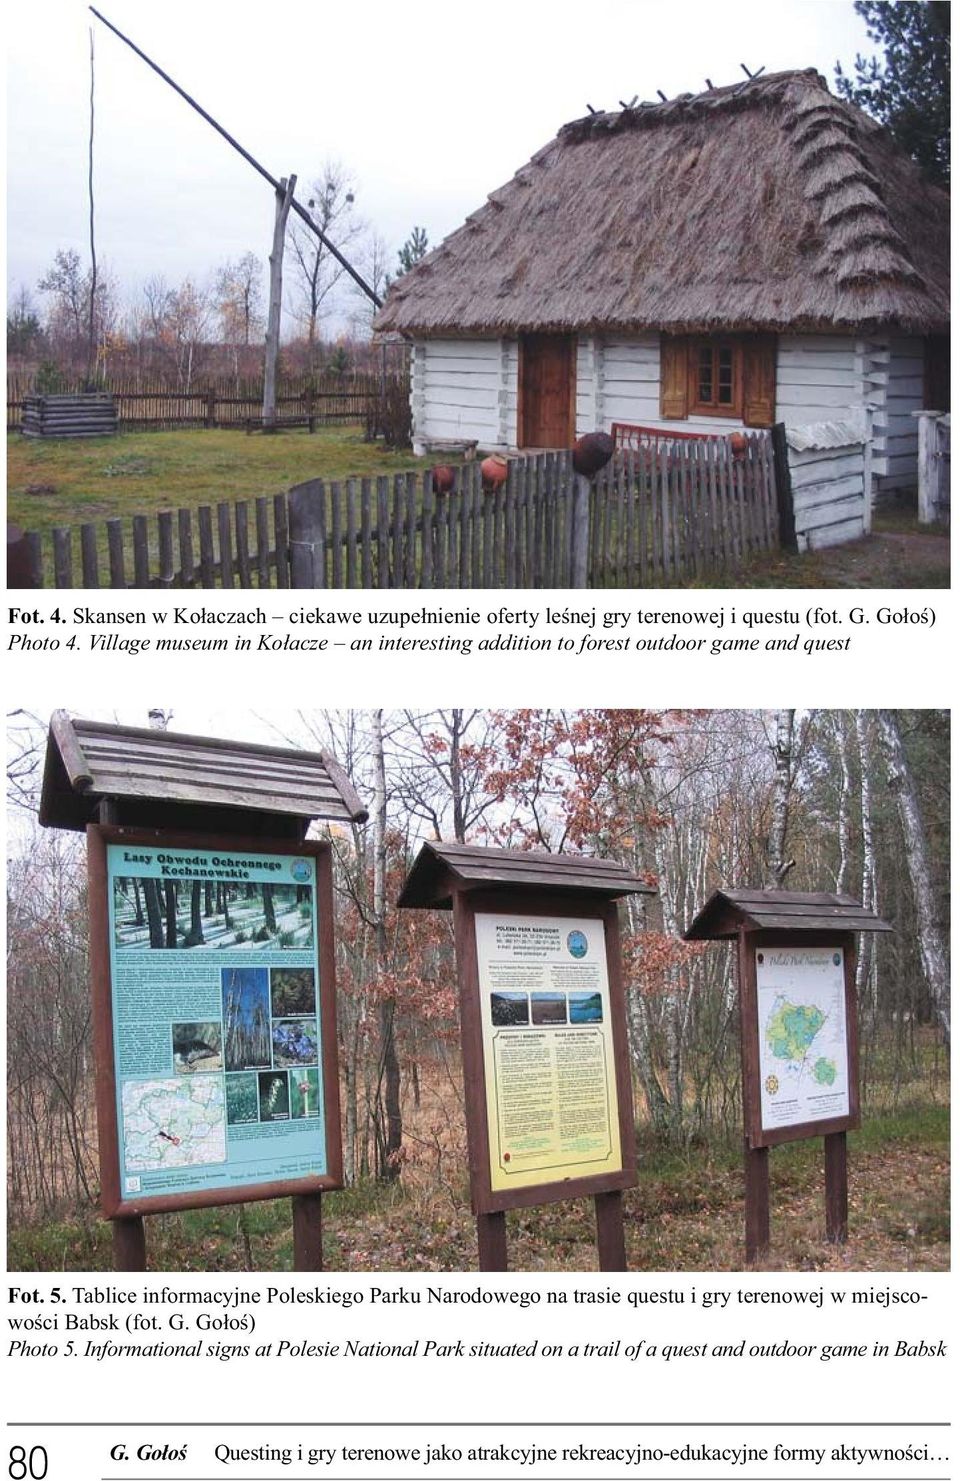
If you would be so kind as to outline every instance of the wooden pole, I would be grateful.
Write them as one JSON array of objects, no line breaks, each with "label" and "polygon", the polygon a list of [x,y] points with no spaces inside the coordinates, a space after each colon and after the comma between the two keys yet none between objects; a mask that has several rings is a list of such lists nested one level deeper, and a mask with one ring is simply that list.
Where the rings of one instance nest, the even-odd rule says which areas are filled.
[{"label": "wooden pole", "polygon": [[745,1238],[747,1263],[754,1263],[768,1253],[770,1240],[770,1212],[768,1147],[752,1148],[745,1142],[744,1160],[745,1182]]},{"label": "wooden pole", "polygon": [[572,532],[570,559],[571,564],[570,583],[572,589],[586,589],[588,581],[589,522],[591,487],[589,477],[573,472],[573,487],[572,491],[573,507]]},{"label": "wooden pole", "polygon": [[322,1241],[322,1193],[311,1193],[292,1196],[294,1270],[314,1272],[323,1270]]},{"label": "wooden pole", "polygon": [[479,1266],[480,1271],[505,1272],[508,1268],[505,1214],[501,1212],[477,1214],[477,1227]]},{"label": "wooden pole", "polygon": [[113,1219],[112,1226],[114,1268],[119,1271],[145,1271],[147,1267],[146,1262],[146,1248],[144,1219],[140,1216]]},{"label": "wooden pole", "polygon": [[825,1202],[826,1216],[826,1237],[828,1242],[841,1244],[846,1242],[848,1231],[848,1185],[846,1132],[828,1133],[824,1138]]},{"label": "wooden pole", "polygon": [[780,544],[782,549],[795,553],[798,549],[793,494],[785,426],[781,421],[772,427],[772,439]]},{"label": "wooden pole", "polygon": [[622,1195],[619,1189],[596,1195],[594,1199],[596,1216],[599,1269],[603,1271],[623,1271],[627,1270],[622,1200]]},{"label": "wooden pole", "polygon": [[265,342],[263,424],[265,431],[274,430],[276,421],[276,373],[279,348],[282,289],[282,269],[286,226],[297,178],[295,174],[283,179],[276,193],[276,212],[272,248],[269,259],[270,277],[268,320]]}]

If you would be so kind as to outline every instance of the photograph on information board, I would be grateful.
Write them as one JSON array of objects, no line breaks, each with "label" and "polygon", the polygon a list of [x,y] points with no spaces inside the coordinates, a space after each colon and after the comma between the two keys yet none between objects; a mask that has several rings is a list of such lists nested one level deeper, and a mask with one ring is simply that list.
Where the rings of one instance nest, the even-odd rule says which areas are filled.
[{"label": "photograph on information board", "polygon": [[949,1267],[948,878],[949,711],[844,709],[635,709],[209,710],[194,701],[161,710],[22,710],[9,723],[9,1251],[13,1269],[320,1269],[351,1271],[943,1270]]}]

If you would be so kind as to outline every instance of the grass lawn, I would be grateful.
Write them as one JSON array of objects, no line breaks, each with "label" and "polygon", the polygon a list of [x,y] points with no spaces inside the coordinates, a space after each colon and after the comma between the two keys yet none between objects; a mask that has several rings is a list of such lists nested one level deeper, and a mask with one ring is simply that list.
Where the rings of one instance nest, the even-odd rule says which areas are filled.
[{"label": "grass lawn", "polygon": [[[823,1239],[822,1142],[814,1139],[780,1147],[770,1154],[772,1247],[764,1268],[776,1271],[936,1271],[949,1269],[949,1108],[930,1104],[866,1118],[863,1131],[849,1135],[850,1237],[845,1247],[828,1246]],[[696,1147],[684,1154],[665,1152],[653,1145],[640,1145],[640,1184],[625,1195],[628,1266],[633,1270],[718,1272],[743,1268],[743,1186],[739,1150]],[[466,1271],[476,1269],[476,1236],[466,1185],[365,1187],[324,1196],[324,1259],[330,1271]],[[289,1200],[153,1217],[147,1221],[149,1265],[154,1270],[283,1270],[293,1268]],[[578,1199],[508,1214],[509,1261],[511,1270],[596,1270],[595,1226],[592,1199]],[[11,1230],[8,1257],[10,1271],[111,1269],[110,1228],[91,1212],[84,1217]]]},{"label": "grass lawn", "polygon": [[[126,433],[111,438],[57,442],[8,436],[8,520],[26,530],[47,537],[52,529],[92,523],[97,527],[102,582],[107,568],[106,519],[123,517],[129,537],[129,517],[277,494],[311,478],[335,479],[392,473],[429,465],[430,461],[364,441],[360,427],[326,428],[313,435],[299,428],[267,437],[230,429]],[[718,588],[848,588],[944,588],[950,585],[949,531],[916,526],[915,511],[900,503],[878,511],[873,534],[863,540],[807,555],[770,554],[748,563],[741,570],[682,584]],[[158,534],[155,518],[147,528],[152,558],[156,562]],[[49,582],[49,553],[44,566]]]},{"label": "grass lawn", "polygon": [[28,439],[16,434],[8,436],[8,519],[28,531],[41,533],[54,528],[123,517],[273,495],[308,479],[389,473],[417,467],[421,462],[409,452],[390,453],[381,444],[364,442],[360,426],[325,428],[310,436],[306,429],[292,429],[271,437],[232,430],[196,430],[126,433],[114,437],[62,442]]}]

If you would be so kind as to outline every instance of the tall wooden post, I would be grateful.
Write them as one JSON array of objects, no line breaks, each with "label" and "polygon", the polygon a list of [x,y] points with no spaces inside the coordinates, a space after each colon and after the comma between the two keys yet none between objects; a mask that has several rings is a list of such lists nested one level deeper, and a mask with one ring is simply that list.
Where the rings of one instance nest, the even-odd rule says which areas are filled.
[{"label": "tall wooden post", "polygon": [[505,1212],[480,1213],[476,1216],[478,1245],[478,1262],[480,1271],[505,1272],[508,1268]]},{"label": "tall wooden post", "polygon": [[769,1149],[765,1147],[753,1148],[745,1141],[744,1163],[745,1177],[745,1242],[747,1263],[754,1263],[769,1251],[770,1235]]},{"label": "tall wooden post", "polygon": [[269,257],[270,275],[268,318],[265,345],[263,415],[264,431],[274,430],[276,421],[276,371],[278,358],[282,291],[282,269],[286,226],[297,178],[292,174],[288,180],[282,179],[276,194],[276,210],[272,249]]},{"label": "tall wooden post", "polygon": [[622,1198],[622,1194],[618,1189],[595,1195],[595,1211],[596,1217],[599,1269],[603,1271],[623,1271],[627,1270]]},{"label": "tall wooden post", "polygon": [[846,1243],[848,1230],[848,1196],[847,1145],[846,1132],[828,1133],[824,1138],[825,1204],[826,1220],[826,1239],[832,1243]]},{"label": "tall wooden post", "polygon": [[322,1193],[294,1194],[292,1201],[294,1270],[309,1272],[321,1271],[323,1267],[322,1242]]},{"label": "tall wooden post", "polygon": [[572,589],[586,589],[588,582],[589,521],[591,489],[591,480],[584,475],[574,472],[572,492],[573,508],[570,560],[570,584]]},{"label": "tall wooden post", "polygon": [[792,485],[785,425],[780,421],[772,427],[772,439],[780,545],[785,551],[796,552],[798,548]]},{"label": "tall wooden post", "polygon": [[[119,1271],[146,1271],[146,1244],[144,1220],[142,1216],[129,1216],[111,1219],[114,1268]],[[116,802],[110,798],[102,798],[97,805],[97,819],[101,825],[115,825],[118,818]],[[96,950],[91,942],[90,967],[92,977],[109,979],[109,966],[105,955]],[[73,737],[70,733],[63,735],[63,741],[76,765],[83,765]],[[105,1032],[105,1027],[94,1021],[94,1035]],[[112,1100],[114,1089],[112,1081],[104,1093]],[[101,1141],[101,1157],[104,1157],[104,1145]]]},{"label": "tall wooden post", "polygon": [[112,1238],[114,1258],[114,1268],[119,1271],[146,1271],[146,1245],[144,1221],[142,1217],[130,1217],[112,1219]]}]

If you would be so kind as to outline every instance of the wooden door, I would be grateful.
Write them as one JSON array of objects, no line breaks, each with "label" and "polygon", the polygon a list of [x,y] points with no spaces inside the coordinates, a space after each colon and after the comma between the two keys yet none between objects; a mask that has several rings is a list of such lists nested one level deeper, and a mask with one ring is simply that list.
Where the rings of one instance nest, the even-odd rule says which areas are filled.
[{"label": "wooden door", "polygon": [[520,346],[518,422],[518,442],[522,448],[569,448],[574,439],[575,375],[575,342],[573,336],[552,334],[530,334],[521,337]]}]

